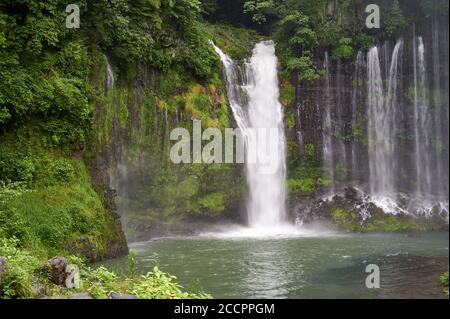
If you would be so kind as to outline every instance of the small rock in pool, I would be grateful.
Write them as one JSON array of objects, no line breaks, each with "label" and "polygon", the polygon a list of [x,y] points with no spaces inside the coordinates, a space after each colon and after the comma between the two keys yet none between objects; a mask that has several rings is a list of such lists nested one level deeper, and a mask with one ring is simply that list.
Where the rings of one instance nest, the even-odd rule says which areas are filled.
[{"label": "small rock in pool", "polygon": [[90,293],[86,292],[80,292],[82,293],[77,293],[71,296],[69,299],[94,299],[94,298]]},{"label": "small rock in pool", "polygon": [[131,294],[125,294],[113,292],[109,295],[109,299],[140,299],[136,296]]}]

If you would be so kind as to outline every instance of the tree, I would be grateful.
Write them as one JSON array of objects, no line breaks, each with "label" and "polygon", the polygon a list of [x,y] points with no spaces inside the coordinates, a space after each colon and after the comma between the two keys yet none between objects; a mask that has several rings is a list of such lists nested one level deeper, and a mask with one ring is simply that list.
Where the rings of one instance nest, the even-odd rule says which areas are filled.
[{"label": "tree", "polygon": [[244,3],[244,13],[252,14],[252,18],[253,22],[260,24],[267,22],[269,16],[276,16],[277,11],[276,10],[276,3],[272,0],[249,0]]},{"label": "tree", "polygon": [[394,38],[398,37],[403,30],[408,26],[408,21],[404,16],[400,6],[398,0],[394,0],[390,9],[385,15],[384,22],[385,35],[389,38]]}]

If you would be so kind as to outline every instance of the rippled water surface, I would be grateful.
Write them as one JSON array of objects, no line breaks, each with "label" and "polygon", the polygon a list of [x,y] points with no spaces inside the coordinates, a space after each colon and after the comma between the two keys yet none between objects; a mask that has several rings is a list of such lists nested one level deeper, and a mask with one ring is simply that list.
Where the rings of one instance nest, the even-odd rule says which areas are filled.
[{"label": "rippled water surface", "polygon": [[[448,269],[448,252],[449,238],[448,233],[422,233],[415,235],[396,234],[392,235],[343,235],[329,234],[325,236],[278,236],[253,238],[244,236],[220,236],[208,235],[197,237],[168,238],[130,245],[130,249],[136,251],[139,271],[145,272],[151,269],[153,264],[151,255],[157,252],[160,268],[178,277],[179,282],[185,287],[192,289],[202,289],[217,298],[411,298],[444,297],[440,285],[439,276]],[[381,270],[381,288],[369,290],[365,285],[366,276],[365,269],[368,264],[378,264]],[[126,266],[126,258],[108,262],[108,266],[120,268]]]}]

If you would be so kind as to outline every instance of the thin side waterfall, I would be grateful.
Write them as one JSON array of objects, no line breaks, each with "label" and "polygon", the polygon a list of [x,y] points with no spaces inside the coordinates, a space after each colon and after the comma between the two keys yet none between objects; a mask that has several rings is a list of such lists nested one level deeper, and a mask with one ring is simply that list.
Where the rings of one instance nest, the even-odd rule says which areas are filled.
[{"label": "thin side waterfall", "polygon": [[399,72],[402,54],[403,43],[403,39],[399,39],[396,44],[393,51],[388,75],[387,86],[387,94],[385,102],[386,116],[385,120],[389,136],[388,137],[387,149],[389,156],[390,163],[384,163],[388,165],[391,176],[389,180],[391,184],[390,189],[398,189],[396,182],[397,168],[397,144],[398,124],[397,115],[399,107],[399,100],[398,87],[400,79],[399,78]]},{"label": "thin side waterfall", "polygon": [[383,83],[377,47],[372,48],[368,54],[368,122],[369,144],[370,186],[370,191],[373,196],[385,196],[392,195],[395,191],[395,167],[396,123],[397,91],[399,58],[401,57],[401,49],[403,45],[403,40],[398,40],[393,51],[388,73],[387,86],[387,93],[385,98],[383,90]]},{"label": "thin side waterfall", "polygon": [[111,90],[114,86],[114,81],[115,81],[114,77],[114,73],[111,65],[108,58],[107,60],[106,58],[106,72],[105,87],[105,91],[107,92]]},{"label": "thin side waterfall", "polygon": [[299,147],[299,154],[300,156],[304,155],[304,141],[301,124],[300,104],[297,108],[297,136]]},{"label": "thin side waterfall", "polygon": [[323,142],[323,147],[324,165],[327,170],[332,183],[331,190],[330,188],[331,193],[334,193],[335,187],[334,180],[335,182],[334,158],[333,145],[332,135],[333,133],[333,126],[331,108],[332,101],[331,82],[331,77],[329,56],[327,52],[325,52],[324,63],[324,68],[326,72],[324,84],[325,86],[325,112],[323,122],[322,134]]},{"label": "thin side waterfall", "polygon": [[[441,86],[440,71],[440,62],[439,39],[440,34],[439,29],[439,23],[436,15],[432,15],[432,50],[433,72],[432,76],[433,78],[433,87],[434,91],[433,98],[433,102],[436,107],[440,105],[441,94],[440,90]],[[439,160],[440,156],[440,150],[436,147],[434,155],[436,159],[436,175],[435,177],[437,181],[438,189],[437,195],[446,194],[442,192],[446,189],[444,178],[443,179],[444,174],[443,161]],[[442,142],[445,138],[443,134],[442,126],[443,120],[441,119],[442,113],[439,107],[434,113],[434,119],[435,133],[437,137]]]},{"label": "thin side waterfall", "polygon": [[[346,123],[344,114],[345,110],[344,100],[346,88],[345,87],[345,79],[343,75],[343,71],[342,62],[338,59],[337,64],[335,88],[336,100],[336,107],[334,127],[335,134],[339,136],[345,136],[346,132]],[[335,160],[336,170],[343,176],[347,168],[347,161],[346,146],[344,140],[341,138],[334,138],[335,145],[334,149],[335,153]]]},{"label": "thin side waterfall", "polygon": [[248,124],[247,115],[242,106],[245,102],[243,98],[242,82],[243,82],[241,70],[239,64],[234,61],[229,57],[219,48],[212,42],[210,42],[216,52],[219,56],[223,64],[226,81],[227,97],[234,116],[234,118],[239,128],[242,132],[245,137],[248,133]]},{"label": "thin side waterfall", "polygon": [[[432,75],[433,83],[433,93],[432,100],[435,108],[434,115],[435,136],[438,141],[440,141],[439,146],[434,148],[436,168],[436,172],[435,176],[437,188],[436,194],[442,198],[448,197],[449,177],[448,169],[449,165],[448,160],[448,151],[445,157],[446,150],[448,150],[448,139],[449,133],[448,128],[448,96],[446,97],[444,92],[448,89],[448,33],[445,35],[445,30],[440,28],[439,17],[435,14],[432,15],[432,51],[433,71]],[[440,54],[446,53],[444,59]],[[447,99],[447,104],[443,103]],[[442,41],[443,38],[447,40]]]},{"label": "thin side waterfall", "polygon": [[414,111],[415,145],[415,158],[417,173],[417,194],[422,195],[431,194],[431,183],[430,162],[429,158],[430,152],[429,143],[430,145],[429,132],[429,108],[427,95],[426,78],[425,50],[422,36],[421,37],[414,38]]},{"label": "thin side waterfall", "polygon": [[[364,55],[362,51],[358,51],[356,59],[354,75],[353,83],[352,98],[352,119],[351,126],[353,130],[357,130],[362,113],[360,108],[363,100],[363,95],[362,84],[364,80],[363,76],[365,75],[364,69],[365,63]],[[351,150],[352,161],[351,170],[351,176],[353,183],[361,178],[360,173],[362,168],[359,162],[359,144],[354,140],[352,141]]]},{"label": "thin side waterfall", "polygon": [[[286,188],[286,141],[283,120],[284,116],[282,106],[279,100],[279,87],[277,71],[277,59],[273,42],[260,42],[254,49],[252,58],[245,65],[244,80],[238,64],[233,61],[216,46],[213,47],[220,57],[224,66],[227,85],[227,92],[230,105],[235,119],[245,138],[246,150],[246,174],[249,191],[247,210],[249,226],[253,228],[268,228],[285,224],[286,218],[285,206]],[[272,132],[276,132],[276,150],[270,149]],[[263,169],[268,161],[271,167],[270,171]],[[249,161],[255,156],[256,161]],[[245,93],[246,99],[241,93]]]}]

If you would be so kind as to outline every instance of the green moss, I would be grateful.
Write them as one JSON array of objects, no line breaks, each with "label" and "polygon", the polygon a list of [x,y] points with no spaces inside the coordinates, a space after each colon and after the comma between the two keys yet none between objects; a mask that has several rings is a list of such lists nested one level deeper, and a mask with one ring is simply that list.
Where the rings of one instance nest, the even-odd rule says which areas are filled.
[{"label": "green moss", "polygon": [[425,225],[421,224],[414,218],[409,218],[401,216],[397,216],[385,214],[377,214],[369,223],[364,229],[364,231],[371,232],[400,232],[414,230],[426,230]]},{"label": "green moss", "polygon": [[339,226],[339,227],[344,229],[350,231],[358,232],[362,230],[362,228],[360,224],[359,225],[358,215],[356,212],[342,208],[336,208],[331,214],[333,222]]},{"label": "green moss", "polygon": [[202,197],[191,204],[189,209],[192,213],[197,214],[201,214],[206,212],[209,215],[215,215],[220,213],[225,210],[225,202],[226,198],[224,192],[215,192],[217,193],[212,193]]},{"label": "green moss", "polygon": [[[3,185],[0,194],[0,212],[11,218],[6,219],[0,218],[0,234],[4,233],[7,237],[14,236],[20,240],[20,245],[46,255],[52,255],[70,248],[84,253],[87,248],[94,250],[96,255],[103,256],[110,241],[117,240],[116,228],[114,220],[104,209],[101,198],[93,189],[90,183],[90,177],[84,163],[81,159],[70,159],[61,158],[53,159],[49,156],[35,156],[34,162],[37,168],[34,180],[29,186],[16,189],[13,184]],[[80,237],[85,238],[78,243]],[[14,196],[9,195],[14,191]]]},{"label": "green moss", "polygon": [[394,232],[417,231],[422,231],[430,229],[435,229],[431,222],[418,219],[413,217],[385,214],[381,210],[377,209],[373,212],[371,217],[367,220],[363,221],[357,212],[343,207],[336,207],[331,214],[334,224],[343,229],[349,231],[366,233],[367,232]]},{"label": "green moss", "polygon": [[241,60],[250,57],[255,44],[264,38],[256,32],[248,29],[235,27],[228,24],[215,24],[213,25],[208,25],[208,34],[211,40],[232,58],[236,60]]},{"label": "green moss", "polygon": [[290,114],[286,116],[286,120],[288,129],[293,129],[295,127],[296,123],[296,119],[294,114]]},{"label": "green moss", "polygon": [[306,178],[302,179],[289,179],[288,182],[287,181],[289,193],[295,193],[303,195],[312,195],[314,191],[316,184],[314,179],[312,178]]},{"label": "green moss", "polygon": [[283,81],[283,82],[281,86],[280,98],[281,102],[284,106],[289,106],[295,101],[296,97],[296,92],[295,88],[291,83],[287,81]]},{"label": "green moss", "polygon": [[[324,178],[321,168],[312,165],[315,151],[315,146],[312,144],[306,144],[305,147],[306,156],[302,156],[303,162],[298,162],[299,157],[297,148],[292,148],[288,147],[289,151],[288,153],[294,155],[294,160],[289,160],[288,181],[287,183],[289,194],[293,195],[308,196],[312,196],[316,190],[320,187],[329,185],[330,181]],[[288,143],[289,146],[292,143]]]}]

